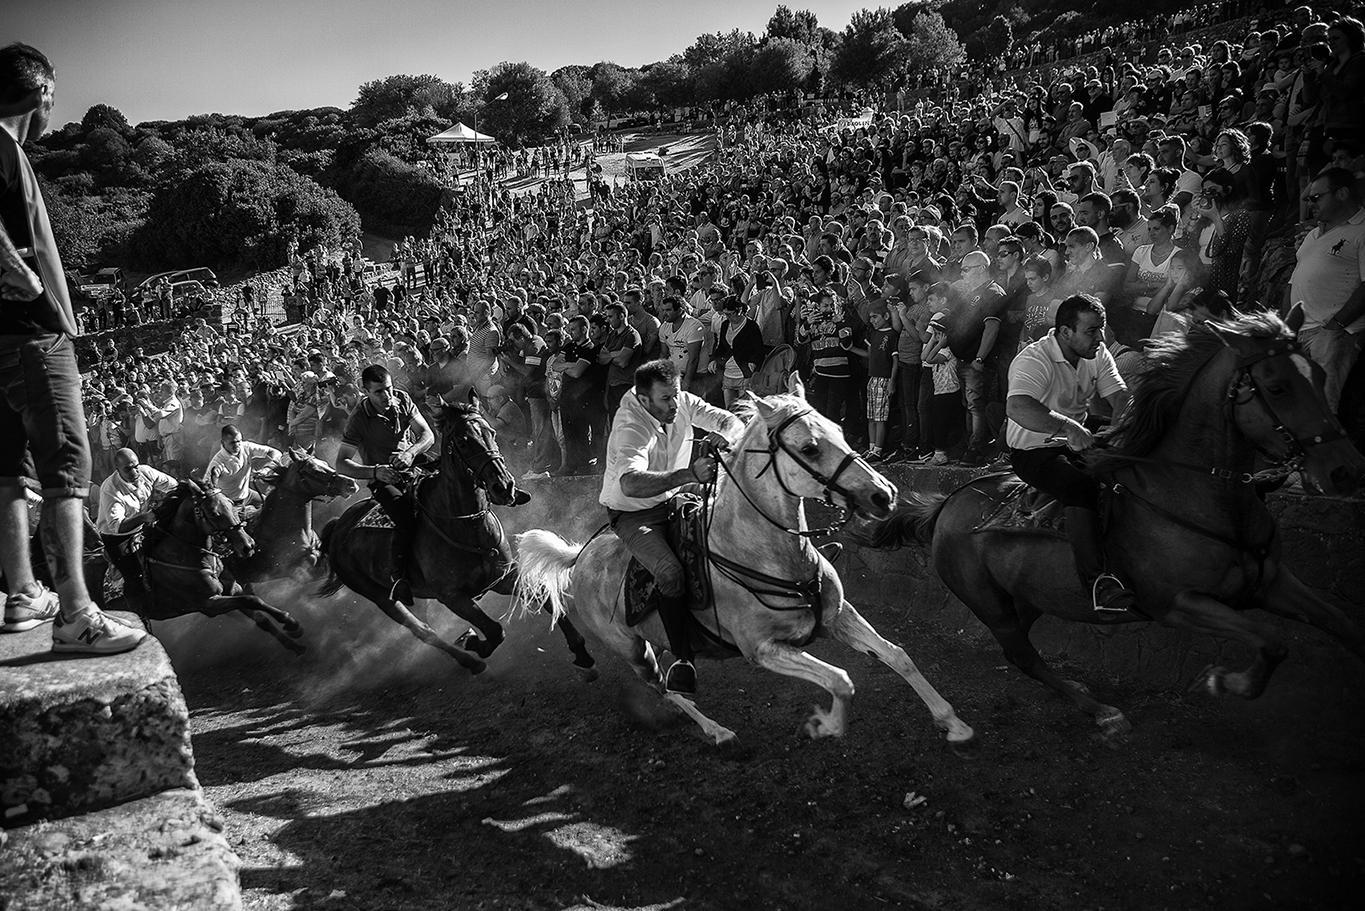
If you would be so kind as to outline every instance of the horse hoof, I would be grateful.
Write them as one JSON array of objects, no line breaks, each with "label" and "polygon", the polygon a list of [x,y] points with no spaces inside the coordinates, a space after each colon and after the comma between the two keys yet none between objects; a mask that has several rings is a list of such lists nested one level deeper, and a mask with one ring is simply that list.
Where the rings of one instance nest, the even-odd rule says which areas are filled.
[{"label": "horse hoof", "polygon": [[456,640],[455,645],[484,659],[488,658],[499,645],[501,640],[494,642],[482,638],[470,628]]},{"label": "horse hoof", "polygon": [[1133,731],[1131,725],[1122,712],[1115,708],[1109,708],[1096,714],[1096,723],[1104,737],[1108,738],[1127,735]]},{"label": "horse hoof", "polygon": [[838,737],[844,734],[842,727],[835,723],[832,713],[824,711],[817,706],[814,713],[804,725],[804,733],[812,739],[819,739],[827,737]]},{"label": "horse hoof", "polygon": [[308,650],[307,646],[299,645],[294,645],[290,650],[295,657],[299,657],[305,654]]},{"label": "horse hoof", "polygon": [[290,638],[297,639],[303,637],[303,628],[298,622],[293,622],[283,626],[283,630]]},{"label": "horse hoof", "polygon": [[1068,680],[1064,680],[1063,682],[1081,694],[1087,696],[1091,695],[1091,692],[1086,685],[1078,681]]},{"label": "horse hoof", "polygon": [[964,740],[949,740],[948,744],[953,753],[960,758],[966,760],[977,760],[982,754],[982,748],[979,739],[974,734]]},{"label": "horse hoof", "polygon": [[592,683],[599,679],[599,671],[595,666],[583,667],[575,664],[574,668],[581,682],[586,683]]},{"label": "horse hoof", "polygon": [[723,758],[738,761],[748,760],[751,756],[751,750],[732,732],[728,737],[724,737],[716,742],[716,748]]},{"label": "horse hoof", "polygon": [[487,668],[486,663],[480,660],[469,660],[461,663],[471,675],[477,675],[483,673]]},{"label": "horse hoof", "polygon": [[1213,696],[1221,696],[1227,691],[1224,682],[1224,677],[1227,672],[1224,668],[1211,665],[1202,672],[1194,688],[1202,688],[1209,694]]}]

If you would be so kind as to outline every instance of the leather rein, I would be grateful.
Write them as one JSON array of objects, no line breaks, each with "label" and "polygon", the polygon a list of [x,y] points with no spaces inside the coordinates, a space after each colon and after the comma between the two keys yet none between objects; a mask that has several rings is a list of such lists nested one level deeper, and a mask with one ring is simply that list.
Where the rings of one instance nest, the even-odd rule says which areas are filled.
[{"label": "leather rein", "polygon": [[[806,581],[784,579],[761,572],[715,552],[709,547],[714,485],[713,481],[703,485],[703,501],[707,567],[713,566],[726,578],[746,591],[767,609],[782,612],[811,609],[815,615],[815,626],[811,634],[812,639],[818,634],[823,613],[821,604],[822,578],[816,554],[816,573]],[[746,454],[767,454],[768,462],[755,476],[756,480],[771,468],[780,486],[789,496],[798,497],[787,485],[776,465],[777,453],[785,453],[803,470],[823,486],[827,504],[833,505],[833,495],[837,494],[852,502],[852,493],[838,483],[838,479],[854,464],[867,464],[854,452],[847,453],[830,476],[825,475],[787,446],[782,437],[783,431],[793,423],[811,413],[809,408],[790,416],[768,431],[768,445],[765,449],[745,450]],[[732,465],[717,449],[714,456],[751,508],[770,525],[789,535],[802,539],[803,547],[811,547],[810,538],[828,535],[839,528],[841,523],[814,530],[791,529],[769,516],[745,489]],[[796,604],[773,604],[770,598],[795,599]],[[716,612],[714,595],[711,612]]]}]

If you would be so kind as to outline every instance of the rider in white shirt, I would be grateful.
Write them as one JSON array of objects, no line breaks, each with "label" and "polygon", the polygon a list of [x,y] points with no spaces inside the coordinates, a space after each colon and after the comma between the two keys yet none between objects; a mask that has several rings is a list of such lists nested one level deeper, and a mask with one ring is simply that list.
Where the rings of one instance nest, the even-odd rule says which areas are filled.
[{"label": "rider in white shirt", "polygon": [[219,488],[236,506],[259,506],[262,501],[261,495],[251,487],[254,459],[267,459],[269,464],[279,465],[283,457],[281,452],[266,445],[244,440],[240,431],[234,424],[225,424],[221,431],[221,446],[209,462],[202,479],[207,485]]},{"label": "rider in white shirt", "polygon": [[685,484],[713,481],[717,467],[716,459],[707,455],[691,461],[694,426],[708,432],[713,443],[726,446],[739,438],[744,426],[735,415],[706,403],[701,397],[681,390],[677,366],[666,358],[643,363],[636,371],[633,389],[624,396],[610,431],[600,502],[607,507],[611,528],[632,553],[654,576],[659,596],[658,610],[676,660],[668,671],[666,687],[672,693],[694,694],[696,681],[689,638],[684,570],[667,541],[671,499]]},{"label": "rider in white shirt", "polygon": [[98,512],[96,526],[110,563],[116,567],[124,577],[124,598],[131,610],[138,611],[145,592],[140,565],[135,554],[130,553],[126,546],[131,533],[150,519],[149,507],[155,494],[165,495],[175,490],[179,482],[174,478],[154,468],[140,464],[137,454],[132,449],[118,449],[114,456],[115,471],[100,485]]}]

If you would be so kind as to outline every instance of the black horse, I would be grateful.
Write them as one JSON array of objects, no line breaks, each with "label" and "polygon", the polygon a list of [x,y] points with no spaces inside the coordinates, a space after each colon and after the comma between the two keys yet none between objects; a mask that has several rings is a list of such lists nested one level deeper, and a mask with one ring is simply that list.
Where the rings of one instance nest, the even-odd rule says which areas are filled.
[{"label": "black horse", "polygon": [[[418,481],[414,500],[418,526],[412,542],[409,578],[415,598],[434,598],[474,626],[453,645],[442,640],[431,627],[389,596],[393,574],[392,528],[371,522],[379,507],[372,499],[356,505],[324,528],[320,538],[333,576],[319,590],[324,597],[335,594],[344,585],[369,599],[424,642],[446,652],[472,673],[484,671],[486,659],[504,639],[503,628],[474,602],[488,591],[511,595],[519,570],[500,522],[489,505],[516,506],[529,501],[529,497],[517,489],[488,423],[473,406],[457,405],[441,410],[443,438],[436,474]],[[575,665],[587,672],[595,664],[580,633],[565,619],[557,623],[575,657]]]}]

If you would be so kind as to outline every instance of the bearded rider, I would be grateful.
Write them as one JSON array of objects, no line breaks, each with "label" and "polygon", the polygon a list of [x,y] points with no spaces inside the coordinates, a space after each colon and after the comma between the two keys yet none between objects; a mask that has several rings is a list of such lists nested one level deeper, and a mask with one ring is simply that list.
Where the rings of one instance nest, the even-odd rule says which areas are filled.
[{"label": "bearded rider", "polygon": [[666,677],[667,692],[689,695],[696,692],[696,676],[690,639],[683,567],[667,541],[672,498],[685,484],[710,482],[716,477],[717,459],[704,455],[691,462],[694,426],[709,432],[711,443],[724,448],[739,437],[744,427],[735,415],[711,405],[698,396],[681,390],[677,366],[669,359],[646,361],[635,370],[633,388],[623,396],[608,437],[605,474],[599,500],[607,508],[611,528],[630,551],[654,576],[658,595],[658,610],[675,660]]}]

